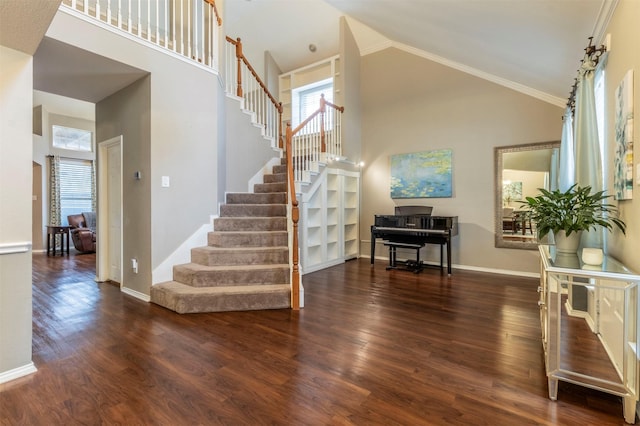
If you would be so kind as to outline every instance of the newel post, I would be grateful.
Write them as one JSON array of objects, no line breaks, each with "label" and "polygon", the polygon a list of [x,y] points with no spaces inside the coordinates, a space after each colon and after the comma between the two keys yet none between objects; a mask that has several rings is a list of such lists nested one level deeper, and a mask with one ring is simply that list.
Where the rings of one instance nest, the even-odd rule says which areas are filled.
[{"label": "newel post", "polygon": [[236,46],[237,70],[237,93],[236,93],[238,97],[243,97],[242,82],[241,61],[243,56],[241,38],[238,36]]},{"label": "newel post", "polygon": [[296,197],[294,176],[293,169],[292,146],[292,131],[290,123],[287,123],[286,134],[286,153],[287,163],[288,185],[288,192],[292,205],[292,220],[293,224],[292,247],[292,263],[291,290],[291,306],[293,310],[300,310],[300,283],[298,237],[299,205]]}]

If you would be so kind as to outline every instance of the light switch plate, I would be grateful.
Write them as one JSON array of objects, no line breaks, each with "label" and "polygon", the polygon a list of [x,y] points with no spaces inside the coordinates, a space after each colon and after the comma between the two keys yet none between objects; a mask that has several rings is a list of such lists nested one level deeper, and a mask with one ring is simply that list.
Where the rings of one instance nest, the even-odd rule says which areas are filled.
[{"label": "light switch plate", "polygon": [[170,177],[168,176],[162,176],[162,187],[170,187]]}]

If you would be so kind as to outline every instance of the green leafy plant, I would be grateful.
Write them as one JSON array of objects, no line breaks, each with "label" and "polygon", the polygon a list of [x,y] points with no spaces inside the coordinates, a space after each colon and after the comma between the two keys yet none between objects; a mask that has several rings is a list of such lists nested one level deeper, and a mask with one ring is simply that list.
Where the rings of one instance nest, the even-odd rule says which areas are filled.
[{"label": "green leafy plant", "polygon": [[626,235],[626,225],[618,216],[618,210],[616,206],[605,202],[610,196],[604,195],[604,191],[599,191],[592,194],[590,186],[581,187],[575,184],[565,192],[557,190],[551,191],[540,189],[541,194],[535,197],[526,197],[526,201],[520,202],[528,208],[530,217],[537,227],[538,238],[542,238],[549,232],[555,233],[562,230],[568,235],[574,232],[584,231],[601,226],[611,231],[615,225]]}]

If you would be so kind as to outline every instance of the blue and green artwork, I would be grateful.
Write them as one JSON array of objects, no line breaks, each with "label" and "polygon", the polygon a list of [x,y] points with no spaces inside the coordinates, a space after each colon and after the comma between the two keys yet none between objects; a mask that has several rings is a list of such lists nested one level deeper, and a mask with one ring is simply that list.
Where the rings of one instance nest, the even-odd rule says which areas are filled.
[{"label": "blue and green artwork", "polygon": [[415,153],[391,155],[391,198],[437,198],[452,197],[452,152],[449,148]]}]

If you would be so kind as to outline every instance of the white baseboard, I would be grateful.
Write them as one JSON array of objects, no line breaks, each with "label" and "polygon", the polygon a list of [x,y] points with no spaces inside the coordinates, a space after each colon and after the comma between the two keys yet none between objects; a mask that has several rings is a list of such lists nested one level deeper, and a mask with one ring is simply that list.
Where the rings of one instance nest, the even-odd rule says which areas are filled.
[{"label": "white baseboard", "polygon": [[[511,270],[491,268],[482,267],[456,264],[452,264],[452,269],[457,269],[481,272],[493,273],[496,274],[516,276],[532,278],[540,278],[540,274],[537,272],[530,272]],[[439,266],[439,262],[431,261],[424,261],[425,264]],[[383,260],[388,262],[388,257],[384,257],[376,256],[375,259],[378,260]],[[372,256],[361,256],[361,257],[370,259]],[[400,261],[403,261],[407,259],[397,259]],[[446,262],[445,267],[446,269]]]},{"label": "white baseboard", "polygon": [[20,367],[4,372],[0,373],[0,384],[14,380],[27,375],[35,373],[37,370],[34,363],[30,361],[30,363]]},{"label": "white baseboard", "polygon": [[132,289],[125,287],[121,287],[121,291],[124,293],[136,298],[145,302],[150,302],[150,296]]}]

